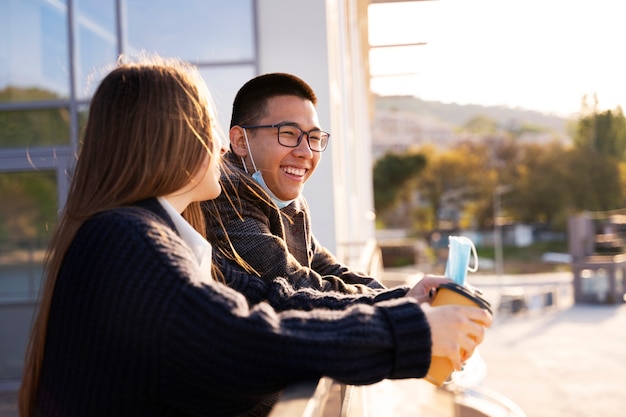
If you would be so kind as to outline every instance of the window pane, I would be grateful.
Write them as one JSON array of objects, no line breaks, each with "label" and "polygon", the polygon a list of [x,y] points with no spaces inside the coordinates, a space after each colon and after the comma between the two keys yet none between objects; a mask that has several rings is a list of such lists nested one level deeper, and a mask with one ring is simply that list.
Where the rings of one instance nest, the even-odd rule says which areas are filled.
[{"label": "window pane", "polygon": [[54,109],[22,111],[4,111],[0,112],[0,149],[23,147],[69,144],[69,110],[65,108]]},{"label": "window pane", "polygon": [[178,57],[193,63],[203,63],[250,60],[254,58],[253,21],[251,0],[188,0],[177,2],[169,0],[127,0],[125,4],[128,33],[125,52],[132,54],[143,50],[169,57]]},{"label": "window pane", "polygon": [[69,98],[69,69],[67,34],[67,8],[63,1],[25,0],[3,0],[0,5],[0,77],[0,101],[47,100],[51,98]]},{"label": "window pane", "polygon": [[0,211],[0,300],[32,297],[40,279],[43,257],[51,232],[56,225],[57,215],[57,188],[55,171],[37,172],[0,173],[0,195],[4,196]]},{"label": "window pane", "polygon": [[0,206],[0,338],[3,342],[0,346],[0,379],[20,379],[23,367],[23,359],[38,291],[41,281],[43,266],[43,259],[50,234],[56,223],[57,203],[57,189],[55,172],[4,173],[0,174],[0,194],[2,198]]},{"label": "window pane", "polygon": [[77,0],[76,5],[76,60],[78,64],[77,83],[77,94],[79,98],[91,97],[103,76],[103,69],[115,63],[117,58],[117,37],[115,21],[115,7],[114,0]]},{"label": "window pane", "polygon": [[[79,105],[78,108],[78,131],[79,131],[81,135],[86,125],[88,114],[89,109],[88,105]],[[82,141],[79,140],[79,146]],[[78,149],[77,152],[79,151]]]}]

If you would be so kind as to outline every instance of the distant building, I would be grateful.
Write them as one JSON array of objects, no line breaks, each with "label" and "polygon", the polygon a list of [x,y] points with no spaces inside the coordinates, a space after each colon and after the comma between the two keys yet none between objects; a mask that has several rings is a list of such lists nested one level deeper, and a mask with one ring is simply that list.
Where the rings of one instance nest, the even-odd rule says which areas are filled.
[{"label": "distant building", "polygon": [[[460,106],[453,104],[436,103],[437,112],[431,110],[428,103],[415,97],[376,97],[379,106],[375,109],[372,121],[372,156],[375,161],[389,151],[401,153],[413,147],[431,145],[441,148],[451,147],[463,141],[474,142],[495,142],[514,137],[517,143],[526,143],[546,144],[555,141],[565,145],[573,143],[571,137],[559,130],[554,129],[555,120],[546,115],[542,115],[536,112],[526,112],[519,110],[521,119],[528,113],[528,126],[538,126],[538,128],[527,128],[516,119],[509,119],[505,122],[498,120],[497,113],[490,117],[488,108],[481,106]],[[462,129],[463,124],[475,116],[481,115],[493,119],[498,131],[487,134],[473,133]],[[447,121],[441,120],[448,111],[441,108],[448,108],[451,115]],[[460,116],[460,108],[463,108],[465,117]],[[506,109],[507,113],[514,113],[515,109]],[[541,121],[545,121],[546,125],[540,125]],[[496,107],[497,112],[503,108]]]},{"label": "distant building", "polygon": [[425,145],[432,145],[440,147],[448,147],[460,139],[450,127],[428,116],[421,115],[415,112],[404,110],[398,110],[376,109],[372,126],[372,155],[375,160],[389,151],[401,153],[413,147]]}]

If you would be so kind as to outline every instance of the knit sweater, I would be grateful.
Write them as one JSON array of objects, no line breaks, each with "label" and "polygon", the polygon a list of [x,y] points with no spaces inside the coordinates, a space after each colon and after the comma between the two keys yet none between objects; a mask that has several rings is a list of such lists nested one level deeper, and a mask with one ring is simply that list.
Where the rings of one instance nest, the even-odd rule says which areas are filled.
[{"label": "knit sweater", "polygon": [[[177,234],[171,220],[154,198],[135,206],[115,209],[95,215],[80,228],[64,258],[55,287],[49,318],[38,396],[38,416],[100,416],[235,416],[245,413],[292,382],[328,376],[346,384],[370,384],[385,378],[418,378],[424,376],[430,364],[431,344],[429,327],[423,312],[413,299],[405,297],[370,304],[357,302],[342,310],[318,308],[324,301],[313,301],[309,311],[291,310],[276,311],[269,303],[259,302],[252,307],[240,293],[214,280],[201,276],[192,252]],[[224,276],[227,281],[245,282],[245,273],[225,264]],[[298,293],[283,280],[284,297]],[[281,305],[279,290],[274,302]]]},{"label": "knit sweater", "polygon": [[355,293],[370,292],[385,288],[377,280],[355,271],[342,264],[323,246],[317,240],[312,232],[308,205],[305,198],[301,195],[285,208],[281,209],[271,202],[266,192],[243,171],[241,163],[232,152],[228,152],[224,158],[225,168],[222,175],[221,182],[224,191],[215,199],[203,203],[207,226],[207,237],[217,250],[232,258],[232,249],[265,280],[270,281],[277,277],[286,277],[295,288],[312,288],[325,291],[337,291],[343,293]]}]

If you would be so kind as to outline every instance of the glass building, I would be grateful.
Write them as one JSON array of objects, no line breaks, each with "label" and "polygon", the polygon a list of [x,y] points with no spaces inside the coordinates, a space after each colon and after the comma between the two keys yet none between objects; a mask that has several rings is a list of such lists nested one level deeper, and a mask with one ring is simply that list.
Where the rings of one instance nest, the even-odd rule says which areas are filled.
[{"label": "glass building", "polygon": [[232,99],[242,83],[259,74],[277,71],[294,73],[310,83],[319,97],[318,112],[323,127],[332,133],[332,140],[315,174],[304,190],[311,207],[317,238],[344,262],[363,269],[368,266],[355,264],[369,258],[363,255],[374,235],[372,194],[367,49],[367,0],[1,0],[0,5],[0,385],[17,387],[21,376],[23,357],[33,311],[36,305],[46,245],[64,203],[90,97],[107,67],[113,65],[120,54],[134,54],[144,51],[182,58],[198,66],[212,93],[222,126],[227,128]]}]

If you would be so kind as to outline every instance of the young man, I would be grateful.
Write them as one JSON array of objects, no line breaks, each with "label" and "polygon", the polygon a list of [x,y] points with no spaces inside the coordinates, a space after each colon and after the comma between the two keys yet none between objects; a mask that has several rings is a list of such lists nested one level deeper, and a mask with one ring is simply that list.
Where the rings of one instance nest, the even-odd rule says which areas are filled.
[{"label": "young man", "polygon": [[[430,291],[448,279],[428,275],[412,288],[400,287],[387,289],[375,279],[356,272],[343,265],[316,240],[311,230],[310,216],[306,200],[301,194],[304,184],[313,173],[328,142],[329,136],[320,125],[315,108],[317,100],[313,90],[304,82],[291,74],[273,73],[253,78],[239,90],[234,101],[230,130],[230,150],[225,154],[221,182],[223,191],[221,195],[202,204],[207,226],[207,239],[211,242],[219,269],[226,272],[223,277],[226,284],[245,296],[251,306],[266,301],[277,311],[326,309],[340,313],[354,308],[358,310],[382,302],[396,304],[413,298],[420,302],[429,325],[431,346],[433,350],[445,345],[445,352],[456,352],[451,360],[457,370],[474,349],[471,342],[482,342],[485,327],[489,327],[492,319],[490,313],[475,307],[447,306],[432,307],[428,305]],[[231,260],[252,272],[233,278]],[[468,355],[460,356],[458,345],[470,343]],[[409,319],[402,326],[414,327],[414,323]]]},{"label": "young man", "polygon": [[230,150],[225,156],[225,166],[222,182],[225,192],[218,198],[204,204],[207,220],[207,236],[218,246],[220,251],[232,259],[239,257],[264,280],[271,280],[277,277],[287,277],[294,287],[311,287],[325,291],[332,290],[347,293],[357,293],[374,291],[384,288],[381,283],[343,265],[325,248],[319,243],[312,232],[308,205],[301,193],[304,185],[314,172],[328,143],[330,136],[320,125],[315,107],[318,99],[311,87],[294,75],[283,73],[272,73],[259,76],[247,82],[239,91],[234,101],[230,129]]}]

